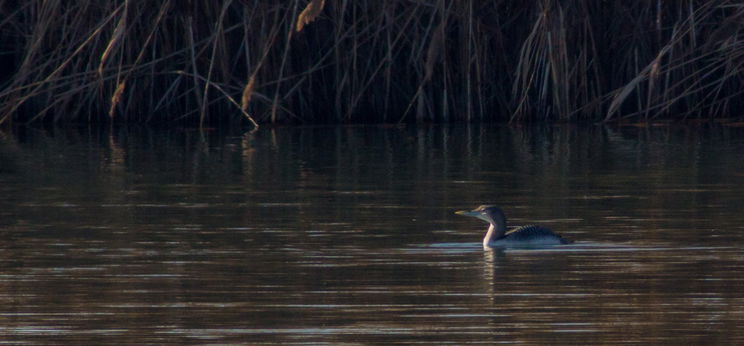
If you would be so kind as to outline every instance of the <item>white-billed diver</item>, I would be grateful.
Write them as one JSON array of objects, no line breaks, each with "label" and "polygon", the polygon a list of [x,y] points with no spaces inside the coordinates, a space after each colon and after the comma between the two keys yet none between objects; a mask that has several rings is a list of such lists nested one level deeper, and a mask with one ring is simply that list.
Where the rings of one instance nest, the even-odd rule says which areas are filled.
[{"label": "white-billed diver", "polygon": [[460,215],[476,217],[489,223],[490,225],[483,241],[484,248],[503,247],[522,247],[552,245],[569,244],[573,242],[564,238],[545,227],[537,225],[522,226],[507,233],[507,223],[506,218],[502,210],[495,206],[483,205],[471,211],[457,211],[456,214]]}]

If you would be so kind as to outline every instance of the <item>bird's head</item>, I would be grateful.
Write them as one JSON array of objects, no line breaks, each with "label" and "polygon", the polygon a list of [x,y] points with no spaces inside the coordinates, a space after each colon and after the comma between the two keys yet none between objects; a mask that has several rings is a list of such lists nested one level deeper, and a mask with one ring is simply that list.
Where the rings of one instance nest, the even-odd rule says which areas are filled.
[{"label": "bird's head", "polygon": [[477,208],[473,210],[469,211],[465,210],[454,212],[459,215],[475,217],[482,220],[492,224],[498,224],[505,223],[506,220],[503,211],[499,208],[495,206],[491,205],[482,205]]}]

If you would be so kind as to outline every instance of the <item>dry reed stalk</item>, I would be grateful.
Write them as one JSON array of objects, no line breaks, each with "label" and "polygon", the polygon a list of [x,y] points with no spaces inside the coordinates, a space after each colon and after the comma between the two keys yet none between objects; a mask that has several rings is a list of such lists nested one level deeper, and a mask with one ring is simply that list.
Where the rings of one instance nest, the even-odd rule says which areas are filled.
[{"label": "dry reed stalk", "polygon": [[199,71],[196,56],[196,48],[194,38],[193,17],[189,15],[186,22],[187,26],[189,54],[190,59],[192,74],[193,86],[191,89],[194,95],[194,99],[196,100],[198,108],[201,111],[204,107],[203,102],[204,98],[202,95],[197,76],[199,76]]},{"label": "dry reed stalk", "polygon": [[202,129],[205,121],[206,120],[209,88],[212,84],[212,78],[213,70],[217,57],[217,53],[220,40],[222,36],[224,19],[228,9],[232,1],[231,0],[227,0],[223,5],[214,30],[212,46],[212,52],[209,60],[209,64],[206,81],[204,85],[202,106],[200,111],[199,124],[199,128]]},{"label": "dry reed stalk", "polygon": [[[278,114],[280,98],[280,94],[281,80],[283,79],[289,57],[290,50],[290,46],[292,35],[292,30],[288,31],[278,73],[278,81],[276,89],[271,107],[271,123],[276,123],[278,119]],[[294,0],[293,2],[290,18],[294,18],[298,7],[298,0]]]}]

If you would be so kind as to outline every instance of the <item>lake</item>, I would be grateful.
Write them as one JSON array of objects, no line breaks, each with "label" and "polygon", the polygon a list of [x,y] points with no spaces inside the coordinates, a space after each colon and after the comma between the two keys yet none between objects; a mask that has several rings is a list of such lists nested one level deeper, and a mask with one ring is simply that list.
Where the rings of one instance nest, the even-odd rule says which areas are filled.
[{"label": "lake", "polygon": [[[431,343],[612,344],[744,344],[744,140],[744,128],[713,125],[656,127],[435,125],[429,126],[282,127],[262,129],[253,133],[135,128],[24,129],[0,133],[0,341],[12,344],[232,344]],[[488,225],[479,220],[455,215],[454,211],[474,208],[481,204],[501,205],[512,226],[536,223],[549,226],[575,244],[532,249],[484,250],[480,242]]]}]

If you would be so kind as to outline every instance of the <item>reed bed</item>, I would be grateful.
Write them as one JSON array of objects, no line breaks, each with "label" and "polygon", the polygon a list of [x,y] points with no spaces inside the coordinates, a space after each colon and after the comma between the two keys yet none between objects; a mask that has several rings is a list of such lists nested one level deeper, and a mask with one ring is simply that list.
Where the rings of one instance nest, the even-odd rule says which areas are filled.
[{"label": "reed bed", "polygon": [[744,6],[740,1],[655,1],[535,0],[531,1],[359,0],[222,0],[18,1],[0,0],[0,123],[57,122],[151,122],[215,124],[317,123],[467,121],[602,121],[738,117],[743,107],[744,39],[741,28]]}]

